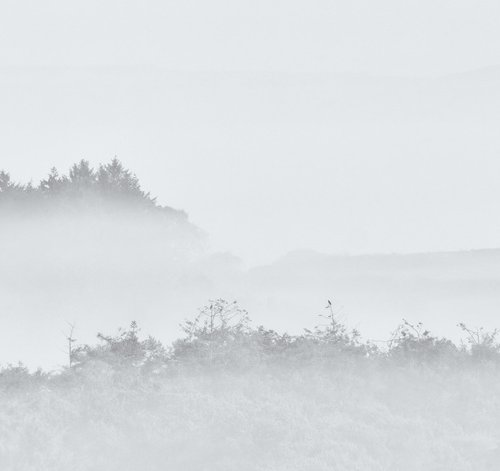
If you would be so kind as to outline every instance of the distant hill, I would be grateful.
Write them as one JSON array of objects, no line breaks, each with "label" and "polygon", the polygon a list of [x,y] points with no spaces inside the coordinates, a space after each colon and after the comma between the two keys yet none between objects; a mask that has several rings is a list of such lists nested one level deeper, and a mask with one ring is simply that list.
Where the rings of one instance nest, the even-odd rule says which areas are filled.
[{"label": "distant hill", "polygon": [[493,65],[489,66],[453,74],[449,74],[444,77],[444,79],[456,79],[479,80],[489,80],[496,81],[500,80],[500,65]]}]

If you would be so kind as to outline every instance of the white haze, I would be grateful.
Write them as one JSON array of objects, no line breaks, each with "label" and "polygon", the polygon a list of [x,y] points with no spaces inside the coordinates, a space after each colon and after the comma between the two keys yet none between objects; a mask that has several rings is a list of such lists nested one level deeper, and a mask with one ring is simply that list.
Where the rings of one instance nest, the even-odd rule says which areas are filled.
[{"label": "white haze", "polygon": [[419,255],[331,256],[309,251],[295,252],[269,265],[246,269],[241,259],[227,253],[211,254],[206,248],[204,232],[196,232],[184,222],[166,223],[154,213],[148,216],[132,211],[100,212],[41,213],[37,216],[11,215],[4,211],[1,241],[0,291],[4,328],[0,332],[0,354],[3,364],[23,361],[31,367],[57,369],[67,363],[66,338],[72,323],[79,343],[94,343],[97,332],[111,333],[135,320],[146,334],[151,334],[167,344],[180,336],[179,323],[194,316],[209,299],[222,298],[239,301],[240,305],[248,310],[255,324],[294,334],[323,322],[319,315],[324,315],[327,299],[332,300],[338,319],[349,327],[359,329],[364,338],[379,342],[390,338],[391,333],[404,317],[411,322],[421,322],[435,334],[459,341],[461,333],[456,324],[461,321],[472,327],[483,326],[490,330],[497,326],[500,276],[499,263],[500,251],[494,250]]},{"label": "white haze", "polygon": [[70,2],[2,2],[0,9],[0,88],[1,164],[21,180],[41,178],[52,164],[63,170],[82,156],[96,163],[118,155],[163,202],[186,209],[195,223],[209,232],[214,249],[233,251],[251,265],[269,261],[299,247],[331,253],[416,252],[497,247],[500,231],[495,212],[499,193],[495,178],[499,171],[499,32],[500,6],[496,1],[351,2],[299,1],[217,2],[110,1]]},{"label": "white haze", "polygon": [[[96,168],[116,155],[160,204],[186,211],[190,218],[164,207],[167,218],[156,217],[162,211],[141,193],[141,205],[86,209],[86,198],[53,210],[0,211],[0,467],[1,471],[201,470],[364,470],[497,470],[500,459],[499,346],[495,339],[500,303],[500,185],[500,1],[443,0],[311,0],[199,1],[141,0],[1,0],[0,5],[0,165],[15,181],[39,183],[54,165],[62,173],[83,157]],[[215,299],[237,300],[256,325],[293,335],[280,337],[263,329],[210,331],[209,339],[167,350],[183,333],[179,324]],[[101,338],[99,347],[67,352],[84,344],[96,344],[96,333],[111,334],[137,320],[142,339],[150,333],[167,347],[160,359],[113,351],[113,337]],[[361,332],[361,340],[343,343],[327,329],[341,324]],[[468,342],[461,346],[460,321],[470,327]],[[403,318],[410,322],[387,341]],[[51,374],[32,373],[39,366]],[[326,329],[324,316],[334,315]],[[130,344],[143,346],[133,335]],[[130,337],[119,337],[126,348]]]},{"label": "white haze", "polygon": [[[52,283],[56,269],[45,247],[28,260],[21,243],[45,240],[34,222],[29,230],[18,224],[15,235],[2,246],[2,293],[8,318],[19,320],[15,336],[5,331],[5,361],[23,359],[52,365],[59,362],[57,337],[67,321],[77,320],[86,340],[95,332],[137,319],[147,331],[172,331],[154,323],[161,317],[172,327],[211,297],[238,298],[257,321],[294,332],[311,323],[327,298],[336,298],[352,325],[361,327],[367,337],[383,337],[402,316],[428,320],[437,331],[451,335],[456,322],[473,320],[491,326],[496,312],[496,255],[454,254],[459,268],[422,258],[428,266],[422,274],[416,268],[419,258],[406,258],[406,267],[389,272],[384,266],[397,258],[324,259],[332,268],[318,269],[316,256],[308,263],[309,279],[297,281],[299,265],[277,260],[295,249],[306,248],[327,254],[407,253],[498,248],[500,223],[497,217],[500,136],[498,129],[500,114],[499,4],[495,2],[298,2],[216,2],[207,4],[196,2],[43,2],[2,2],[0,9],[0,167],[10,172],[14,180],[38,182],[54,165],[62,172],[83,156],[96,165],[116,155],[138,175],[143,186],[165,204],[188,211],[191,221],[209,234],[203,261],[183,267],[175,277],[203,279],[181,293],[162,277],[164,268],[161,263],[145,277],[141,243],[126,246],[140,275],[130,280],[121,260],[115,267],[119,280],[107,285],[109,270],[89,266],[85,250],[99,250],[96,237],[83,230],[77,238],[89,246],[75,259],[65,259],[65,268],[85,279],[77,282]],[[73,239],[80,226],[65,218],[58,222],[62,238],[51,241],[54,247],[71,249],[65,233]],[[161,285],[152,299],[150,280]],[[230,252],[214,262],[211,252]],[[36,334],[41,327],[52,334],[47,337]],[[128,220],[131,232],[138,221]],[[19,250],[9,250],[13,240]]]}]

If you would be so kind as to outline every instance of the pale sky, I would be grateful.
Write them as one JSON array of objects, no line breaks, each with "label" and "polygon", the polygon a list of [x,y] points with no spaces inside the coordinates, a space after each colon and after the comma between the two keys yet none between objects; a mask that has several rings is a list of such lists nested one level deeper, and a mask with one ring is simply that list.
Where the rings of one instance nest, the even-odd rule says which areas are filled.
[{"label": "pale sky", "polygon": [[365,72],[383,74],[438,74],[475,68],[498,63],[500,4],[495,0],[383,0],[376,2],[372,0],[255,0],[249,1],[227,0],[200,1],[192,0],[88,0],[84,1],[52,0],[3,0],[0,5],[0,57],[3,65],[156,65],[171,69],[206,70],[272,70]]},{"label": "pale sky", "polygon": [[251,264],[266,262],[299,247],[332,253],[403,252],[500,247],[500,225],[498,213],[500,162],[500,3],[496,1],[220,1],[17,1],[4,0],[0,4],[0,165],[19,180],[40,179],[54,165],[63,170],[82,157],[96,164],[117,155],[163,203],[187,210],[192,220],[210,234],[214,250],[232,250]]}]

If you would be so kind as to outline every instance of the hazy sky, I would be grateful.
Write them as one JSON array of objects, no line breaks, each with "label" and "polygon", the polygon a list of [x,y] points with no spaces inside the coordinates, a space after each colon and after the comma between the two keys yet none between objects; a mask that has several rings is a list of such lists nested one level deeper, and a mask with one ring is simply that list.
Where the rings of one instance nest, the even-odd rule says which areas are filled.
[{"label": "hazy sky", "polygon": [[62,170],[83,156],[95,164],[117,155],[163,203],[187,210],[193,220],[211,235],[214,248],[231,250],[253,263],[269,260],[295,248],[311,248],[328,252],[419,251],[500,246],[499,200],[500,136],[500,3],[496,1],[224,1],[17,1],[3,0],[0,5],[0,165],[21,180],[41,178],[53,164]]},{"label": "hazy sky", "polygon": [[369,0],[255,0],[251,1],[225,0],[206,1],[130,0],[43,1],[3,0],[0,5],[0,56],[5,65],[159,65],[174,69],[207,70],[240,69],[320,71],[326,70],[386,73],[421,74],[451,72],[498,63],[500,4],[495,0],[474,1],[470,0],[384,0],[376,2]]}]

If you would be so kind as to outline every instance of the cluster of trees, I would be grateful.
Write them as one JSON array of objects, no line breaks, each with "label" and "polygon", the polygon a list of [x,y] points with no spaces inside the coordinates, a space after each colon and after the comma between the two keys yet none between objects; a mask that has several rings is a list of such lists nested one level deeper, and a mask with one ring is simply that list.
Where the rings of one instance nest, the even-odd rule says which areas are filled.
[{"label": "cluster of trees", "polygon": [[120,205],[129,208],[140,208],[150,210],[161,210],[173,214],[186,216],[181,212],[158,204],[155,198],[143,190],[136,175],[124,167],[118,159],[114,158],[110,163],[100,165],[95,170],[87,160],[82,160],[72,166],[67,174],[60,174],[56,168],[52,168],[48,176],[37,184],[30,183],[24,184],[13,181],[9,173],[0,170],[0,209],[10,208],[17,211],[36,210],[43,208],[59,208],[70,209],[115,207]]}]

